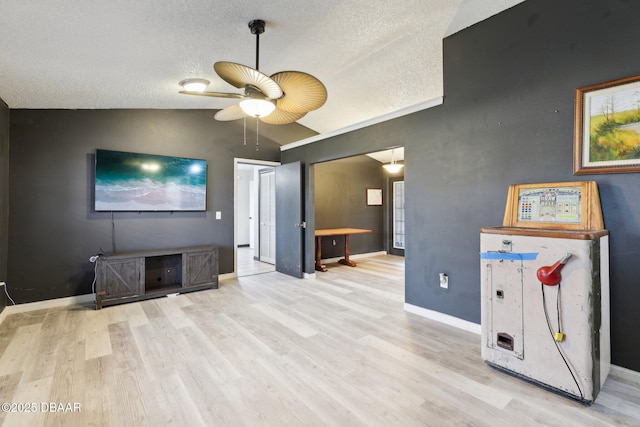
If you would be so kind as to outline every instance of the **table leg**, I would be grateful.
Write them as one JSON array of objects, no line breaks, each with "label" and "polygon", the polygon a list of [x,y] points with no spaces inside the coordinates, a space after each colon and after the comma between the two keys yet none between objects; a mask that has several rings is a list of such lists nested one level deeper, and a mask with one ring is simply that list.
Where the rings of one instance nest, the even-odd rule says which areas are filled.
[{"label": "table leg", "polygon": [[344,259],[339,260],[339,263],[345,265],[353,267],[357,267],[355,262],[350,260],[349,257],[350,252],[349,249],[349,235],[345,233],[345,255]]},{"label": "table leg", "polygon": [[315,266],[315,270],[326,272],[327,270],[326,266],[321,263],[321,238],[320,236],[316,236],[316,251]]}]

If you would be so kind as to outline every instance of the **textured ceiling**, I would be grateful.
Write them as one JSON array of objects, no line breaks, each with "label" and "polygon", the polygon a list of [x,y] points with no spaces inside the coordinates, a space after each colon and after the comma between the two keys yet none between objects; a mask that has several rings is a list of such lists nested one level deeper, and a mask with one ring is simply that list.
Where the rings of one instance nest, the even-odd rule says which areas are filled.
[{"label": "textured ceiling", "polygon": [[114,108],[219,109],[234,104],[233,100],[180,95],[178,82],[186,78],[201,77],[211,81],[209,91],[240,92],[215,75],[212,66],[215,61],[232,61],[255,67],[255,38],[246,26],[249,21],[258,18],[266,21],[266,31],[260,38],[260,70],[268,75],[285,70],[303,71],[318,77],[326,86],[330,97],[325,105],[301,119],[299,123],[319,133],[331,132],[417,105],[442,96],[442,38],[519,3],[523,0],[328,0],[321,1],[280,0],[276,1],[132,0],[0,0],[0,96],[12,109],[110,109]]}]

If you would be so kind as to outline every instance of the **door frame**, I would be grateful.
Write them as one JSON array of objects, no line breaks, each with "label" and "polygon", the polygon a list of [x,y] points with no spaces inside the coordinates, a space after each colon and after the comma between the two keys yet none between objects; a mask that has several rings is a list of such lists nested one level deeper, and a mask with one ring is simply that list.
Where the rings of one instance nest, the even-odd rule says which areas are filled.
[{"label": "door frame", "polygon": [[[362,152],[356,151],[339,155],[328,155],[319,160],[312,161],[305,163],[304,180],[304,212],[306,224],[305,245],[305,261],[304,278],[314,278],[316,274],[315,271],[315,164],[324,163],[351,157],[363,156],[372,153],[390,150],[401,147],[405,147],[405,144],[396,145],[369,150]],[[385,208],[383,230],[385,234],[385,247],[389,254],[388,245],[388,240],[391,233],[389,222],[389,211]],[[390,185],[390,176],[385,177],[385,187],[388,189]],[[406,170],[402,170],[402,178],[406,183]]]},{"label": "door frame", "polygon": [[281,162],[265,161],[252,159],[238,158],[234,158],[234,212],[233,235],[233,246],[234,262],[233,277],[238,277],[238,268],[237,264],[238,258],[237,249],[238,241],[237,237],[238,233],[238,164],[245,164],[257,166],[268,166],[272,167],[279,166]]},{"label": "door frame", "polygon": [[258,250],[256,254],[260,262],[269,263],[275,265],[275,247],[276,241],[275,231],[274,234],[273,239],[269,238],[269,251],[273,250],[273,257],[269,260],[264,259],[265,257],[263,253],[263,242],[264,236],[262,230],[262,224],[264,220],[262,213],[264,204],[265,203],[263,189],[263,184],[265,181],[265,175],[270,174],[273,186],[273,189],[268,191],[269,202],[274,203],[273,216],[271,219],[271,214],[267,214],[274,229],[275,229],[275,178],[276,169],[271,167],[267,168],[262,168],[257,170],[258,182],[257,188],[258,190],[258,205],[256,211],[258,212],[257,225],[258,233],[257,246]]}]

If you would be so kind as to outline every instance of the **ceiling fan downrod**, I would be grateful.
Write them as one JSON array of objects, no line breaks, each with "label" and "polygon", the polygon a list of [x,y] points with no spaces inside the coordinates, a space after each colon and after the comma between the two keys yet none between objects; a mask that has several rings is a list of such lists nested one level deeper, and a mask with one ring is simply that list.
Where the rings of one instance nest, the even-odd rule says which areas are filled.
[{"label": "ceiling fan downrod", "polygon": [[258,19],[249,22],[248,26],[250,27],[251,33],[256,35],[256,65],[255,69],[259,71],[259,38],[260,34],[264,33],[265,29],[265,21]]}]

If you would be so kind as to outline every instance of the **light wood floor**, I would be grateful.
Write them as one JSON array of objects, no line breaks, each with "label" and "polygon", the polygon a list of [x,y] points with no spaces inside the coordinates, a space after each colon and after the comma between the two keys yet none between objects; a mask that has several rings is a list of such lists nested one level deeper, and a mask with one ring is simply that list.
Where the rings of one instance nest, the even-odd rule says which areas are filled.
[{"label": "light wood floor", "polygon": [[268,272],[275,272],[275,265],[258,261],[254,259],[255,251],[247,247],[241,247],[237,249],[237,273],[238,277],[251,276],[249,275],[262,274]]},{"label": "light wood floor", "polygon": [[[640,383],[610,375],[595,404],[588,407],[489,368],[480,358],[480,337],[403,311],[403,259],[387,256],[360,259],[356,269],[330,263],[327,273],[318,273],[316,280],[297,280],[274,272],[223,282],[219,289],[115,306],[96,311],[91,307],[76,306],[7,316],[0,329],[0,402],[36,403],[36,413],[0,413],[0,422],[5,426],[21,425],[108,426],[245,426],[533,426],[544,425],[573,426],[640,425]],[[81,412],[60,413],[42,412],[41,402],[80,404]]]}]

